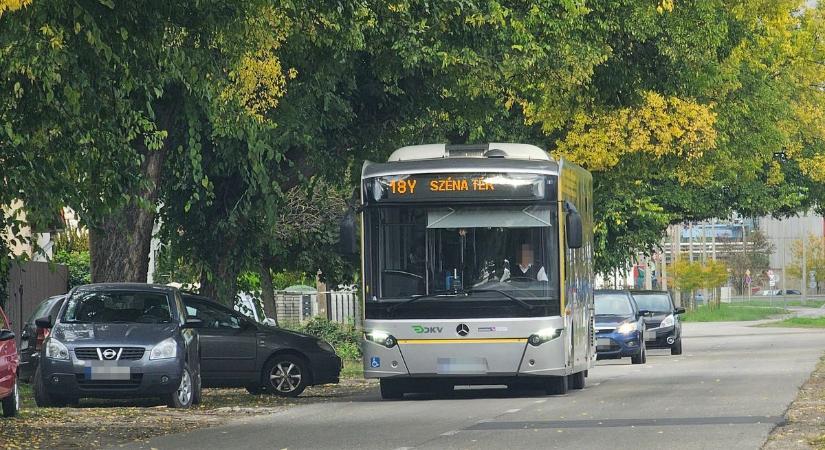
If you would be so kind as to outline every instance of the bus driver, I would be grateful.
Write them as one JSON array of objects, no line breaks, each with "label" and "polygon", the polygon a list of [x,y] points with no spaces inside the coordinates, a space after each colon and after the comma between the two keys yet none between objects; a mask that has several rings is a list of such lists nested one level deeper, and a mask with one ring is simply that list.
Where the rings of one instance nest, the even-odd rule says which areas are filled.
[{"label": "bus driver", "polygon": [[507,281],[512,277],[516,279],[527,279],[547,282],[548,280],[544,267],[535,262],[533,249],[531,243],[524,243],[520,246],[519,257],[519,264],[513,269],[514,273],[511,276],[511,271],[507,267],[509,264],[505,266],[504,274],[501,279],[501,282]]}]

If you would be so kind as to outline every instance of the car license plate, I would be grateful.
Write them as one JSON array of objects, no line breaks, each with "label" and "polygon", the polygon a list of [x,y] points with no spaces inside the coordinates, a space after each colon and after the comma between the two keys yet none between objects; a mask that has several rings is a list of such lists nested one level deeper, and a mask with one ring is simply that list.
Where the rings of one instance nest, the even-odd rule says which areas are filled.
[{"label": "car license plate", "polygon": [[597,346],[600,347],[609,347],[611,344],[611,339],[605,338],[599,338],[601,339],[597,339]]},{"label": "car license plate", "polygon": [[657,336],[656,333],[656,331],[645,331],[644,336],[645,340],[648,341],[655,340]]},{"label": "car license plate", "polygon": [[119,366],[115,364],[107,364],[95,363],[93,364],[88,364],[85,368],[84,374],[87,379],[94,380],[129,380],[131,377],[131,368],[127,366]]}]

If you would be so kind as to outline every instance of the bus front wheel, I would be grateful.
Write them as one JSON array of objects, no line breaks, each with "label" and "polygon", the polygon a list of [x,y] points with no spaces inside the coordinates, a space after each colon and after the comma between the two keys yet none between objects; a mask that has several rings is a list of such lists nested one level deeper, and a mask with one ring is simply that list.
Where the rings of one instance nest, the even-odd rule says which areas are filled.
[{"label": "bus front wheel", "polygon": [[400,380],[384,379],[380,379],[380,391],[382,399],[399,399],[403,398],[404,393],[403,386]]},{"label": "bus front wheel", "polygon": [[555,376],[549,377],[545,380],[545,390],[548,395],[562,395],[567,394],[569,387],[568,380],[568,376]]}]

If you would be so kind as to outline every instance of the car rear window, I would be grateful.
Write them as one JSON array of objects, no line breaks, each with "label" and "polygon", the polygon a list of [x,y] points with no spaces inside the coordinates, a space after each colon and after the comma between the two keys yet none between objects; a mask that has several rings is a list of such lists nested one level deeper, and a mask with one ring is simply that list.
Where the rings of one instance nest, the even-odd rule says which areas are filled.
[{"label": "car rear window", "polygon": [[51,309],[61,298],[51,298],[42,302],[35,310],[31,315],[27,323],[33,323],[35,320],[45,316]]},{"label": "car rear window", "polygon": [[62,318],[62,322],[83,323],[167,323],[172,321],[168,296],[162,293],[144,292],[131,292],[117,291],[115,292],[87,292],[74,295],[69,301]]}]

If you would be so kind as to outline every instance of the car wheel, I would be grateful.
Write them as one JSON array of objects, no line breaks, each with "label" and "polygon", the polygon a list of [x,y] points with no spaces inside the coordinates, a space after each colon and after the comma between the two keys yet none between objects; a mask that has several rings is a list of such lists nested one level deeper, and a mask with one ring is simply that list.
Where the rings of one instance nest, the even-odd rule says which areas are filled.
[{"label": "car wheel", "polygon": [[173,392],[167,395],[165,399],[168,407],[173,408],[189,408],[192,404],[194,396],[195,384],[187,363],[183,369],[180,382],[178,388]]},{"label": "car wheel", "polygon": [[638,354],[631,357],[631,360],[632,364],[645,364],[646,362],[646,345],[643,343],[641,348]]},{"label": "car wheel", "polygon": [[403,384],[398,380],[384,379],[380,379],[380,391],[382,399],[402,399],[404,394]]},{"label": "car wheel", "polygon": [[570,389],[579,390],[585,388],[585,371],[581,371],[570,375],[569,377],[568,384]]},{"label": "car wheel", "polygon": [[682,353],[682,343],[681,338],[678,338],[671,347],[671,355],[681,355]]},{"label": "car wheel", "polygon": [[545,392],[549,395],[563,395],[568,393],[569,385],[567,376],[554,376],[552,377],[548,377],[545,383]]},{"label": "car wheel", "polygon": [[265,367],[263,373],[266,389],[270,394],[287,397],[296,397],[302,393],[307,386],[309,374],[306,364],[299,358],[291,355],[275,356]]},{"label": "car wheel", "polygon": [[18,381],[19,380],[15,379],[11,395],[6,398],[2,400],[2,411],[4,417],[12,417],[16,416],[18,412],[20,407],[20,403]]}]

